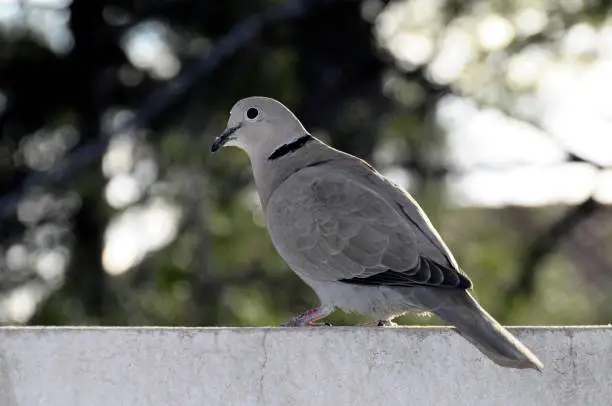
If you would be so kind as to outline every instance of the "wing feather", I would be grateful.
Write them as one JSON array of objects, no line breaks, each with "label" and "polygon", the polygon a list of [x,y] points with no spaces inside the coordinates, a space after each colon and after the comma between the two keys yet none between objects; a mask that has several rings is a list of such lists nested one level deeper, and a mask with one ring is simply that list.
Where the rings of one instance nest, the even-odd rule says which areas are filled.
[{"label": "wing feather", "polygon": [[361,285],[424,286],[465,289],[471,287],[471,281],[455,267],[454,260],[437,234],[427,228],[428,220],[412,217],[421,215],[420,210],[404,208],[411,200],[398,201],[376,189],[392,187],[388,184],[376,185],[369,173],[359,175],[358,171],[348,171],[341,168],[327,168],[323,165],[300,170],[291,176],[272,195],[267,207],[268,227],[277,250],[296,272],[306,278],[321,281],[339,281]]}]

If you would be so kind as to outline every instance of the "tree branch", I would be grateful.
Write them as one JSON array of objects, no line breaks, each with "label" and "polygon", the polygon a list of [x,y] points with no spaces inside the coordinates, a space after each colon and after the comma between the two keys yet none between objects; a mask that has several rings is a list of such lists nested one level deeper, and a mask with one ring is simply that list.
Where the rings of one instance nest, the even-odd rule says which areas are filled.
[{"label": "tree branch", "polygon": [[153,92],[131,119],[109,132],[105,133],[95,141],[87,143],[77,148],[69,155],[47,172],[32,174],[23,181],[17,191],[0,197],[0,220],[12,217],[21,199],[30,189],[47,184],[64,182],[72,177],[76,173],[94,162],[104,154],[113,135],[145,127],[157,116],[168,108],[182,96],[199,80],[213,71],[223,61],[235,54],[259,35],[266,26],[285,20],[299,18],[318,7],[332,3],[334,0],[295,0],[272,6],[263,12],[248,17],[237,24],[223,37],[218,41],[211,51],[201,57],[165,86]]},{"label": "tree branch", "polygon": [[580,204],[570,209],[559,219],[555,222],[531,243],[523,258],[520,272],[516,281],[507,291],[503,308],[506,314],[512,310],[517,300],[522,297],[529,295],[534,291],[536,276],[542,262],[555,250],[565,237],[571,233],[581,224],[587,219],[601,210],[604,206],[598,202],[591,196]]}]

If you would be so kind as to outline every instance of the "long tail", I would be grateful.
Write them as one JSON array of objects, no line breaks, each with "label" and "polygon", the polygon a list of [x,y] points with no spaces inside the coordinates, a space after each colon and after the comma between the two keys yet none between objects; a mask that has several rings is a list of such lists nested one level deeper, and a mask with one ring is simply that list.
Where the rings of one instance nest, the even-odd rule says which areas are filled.
[{"label": "long tail", "polygon": [[466,291],[460,290],[454,291],[427,288],[419,290],[416,296],[420,302],[441,318],[457,327],[458,331],[484,354],[494,362],[501,366],[520,369],[531,368],[542,372],[543,366],[539,359],[515,337],[482,308],[472,296]]}]

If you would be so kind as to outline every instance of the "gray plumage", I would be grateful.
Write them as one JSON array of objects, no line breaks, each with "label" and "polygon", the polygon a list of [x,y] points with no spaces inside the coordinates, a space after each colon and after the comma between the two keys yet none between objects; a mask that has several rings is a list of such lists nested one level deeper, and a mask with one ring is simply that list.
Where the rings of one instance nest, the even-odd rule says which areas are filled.
[{"label": "gray plumage", "polygon": [[252,97],[237,102],[232,109],[227,131],[214,142],[213,151],[224,145],[235,145],[246,151],[250,158],[256,184],[272,240],[278,252],[296,274],[316,292],[321,302],[320,307],[293,320],[289,325],[303,325],[328,314],[335,308],[363,314],[388,323],[394,318],[408,312],[432,312],[457,327],[460,333],[497,364],[508,367],[542,369],[542,364],[534,355],[485,311],[468,292],[473,283],[460,269],[452,254],[419,206],[408,193],[380,174],[363,160],[334,149],[308,134],[297,118],[281,103],[270,98]]}]

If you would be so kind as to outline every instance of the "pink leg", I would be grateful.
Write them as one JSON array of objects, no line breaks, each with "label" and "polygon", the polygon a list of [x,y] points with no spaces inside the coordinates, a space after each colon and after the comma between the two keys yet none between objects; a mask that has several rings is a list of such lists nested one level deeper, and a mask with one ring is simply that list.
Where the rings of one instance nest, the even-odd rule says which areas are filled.
[{"label": "pink leg", "polygon": [[293,318],[280,326],[285,327],[294,327],[309,326],[313,326],[322,325],[313,322],[328,316],[335,308],[328,306],[322,306],[317,308],[309,310],[306,312]]}]

